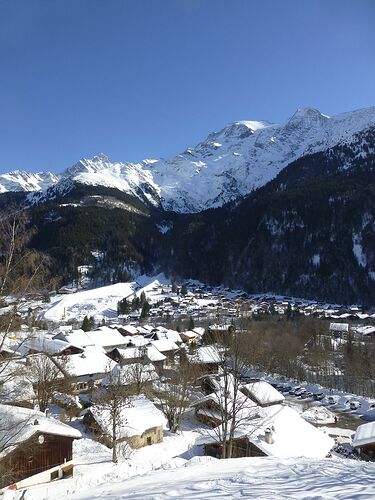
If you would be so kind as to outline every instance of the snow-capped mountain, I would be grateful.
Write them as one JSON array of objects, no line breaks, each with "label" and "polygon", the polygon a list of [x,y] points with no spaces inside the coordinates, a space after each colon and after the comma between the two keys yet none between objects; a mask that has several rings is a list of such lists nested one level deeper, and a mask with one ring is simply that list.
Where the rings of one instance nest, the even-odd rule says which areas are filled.
[{"label": "snow-capped mountain", "polygon": [[[212,133],[201,143],[168,160],[161,159],[155,160],[148,159],[138,163],[113,162],[102,154],[91,159],[83,159],[63,173],[59,179],[52,174],[46,173],[46,180],[42,182],[42,174],[13,173],[0,176],[0,191],[15,190],[37,191],[55,184],[54,188],[36,198],[43,199],[67,192],[77,183],[87,185],[116,188],[155,206],[161,206],[166,210],[180,212],[198,212],[205,209],[219,207],[227,202],[246,195],[270,181],[287,165],[305,155],[326,150],[340,143],[350,145],[354,140],[358,149],[357,133],[375,126],[375,106],[330,117],[310,108],[300,109],[284,123],[276,124],[265,121],[238,121],[227,126],[218,132]],[[25,181],[3,183],[4,178],[19,178]],[[366,154],[364,149],[360,154]],[[351,168],[347,163],[345,168]]]},{"label": "snow-capped mountain", "polygon": [[217,207],[229,201],[245,195],[264,185],[276,176],[282,169],[295,160],[307,154],[326,150],[341,142],[350,142],[354,135],[358,132],[375,125],[375,107],[329,117],[313,109],[300,109],[285,123],[279,125],[266,122],[243,121],[234,123],[215,133],[210,134],[205,141],[170,160],[154,162],[150,167],[154,180],[160,186],[163,208],[183,212],[197,212],[206,208]]},{"label": "snow-capped mountain", "polygon": [[58,182],[59,176],[50,172],[27,173],[26,171],[16,170],[11,172],[3,174],[0,174],[0,193],[11,191],[18,191],[31,192],[44,190]]}]

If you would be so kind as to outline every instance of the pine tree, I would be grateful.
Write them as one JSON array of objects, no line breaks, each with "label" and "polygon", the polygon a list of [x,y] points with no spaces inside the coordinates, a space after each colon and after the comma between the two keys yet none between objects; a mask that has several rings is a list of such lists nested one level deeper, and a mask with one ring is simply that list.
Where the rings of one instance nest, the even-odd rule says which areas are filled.
[{"label": "pine tree", "polygon": [[149,316],[150,310],[150,305],[147,300],[143,303],[141,314],[140,317],[140,319],[143,319]]},{"label": "pine tree", "polygon": [[187,289],[187,285],[185,284],[184,283],[181,287],[181,295],[185,296],[186,295],[188,291]]},{"label": "pine tree", "polygon": [[189,324],[188,328],[189,330],[193,330],[195,327],[194,321],[191,315],[189,319]]},{"label": "pine tree", "polygon": [[87,315],[86,315],[83,320],[81,327],[81,329],[85,332],[90,331],[91,327],[89,317],[88,319]]}]

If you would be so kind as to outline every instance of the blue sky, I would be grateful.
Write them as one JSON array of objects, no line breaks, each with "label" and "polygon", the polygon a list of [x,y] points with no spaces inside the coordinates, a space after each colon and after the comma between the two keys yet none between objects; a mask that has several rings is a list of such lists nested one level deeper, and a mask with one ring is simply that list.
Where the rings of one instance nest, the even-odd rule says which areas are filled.
[{"label": "blue sky", "polygon": [[298,107],[315,107],[329,115],[375,104],[375,2],[370,0],[31,0],[0,0],[0,172],[16,169],[61,171],[80,159],[103,151],[114,160],[135,161],[148,157],[169,157],[200,141],[209,133],[235,120],[262,119],[278,122],[286,120]]}]

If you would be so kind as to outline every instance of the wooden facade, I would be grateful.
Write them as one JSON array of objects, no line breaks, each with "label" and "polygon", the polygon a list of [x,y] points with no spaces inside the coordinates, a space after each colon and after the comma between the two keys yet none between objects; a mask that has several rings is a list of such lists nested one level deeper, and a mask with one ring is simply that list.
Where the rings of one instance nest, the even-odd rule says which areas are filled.
[{"label": "wooden facade", "polygon": [[15,482],[19,481],[72,460],[72,445],[74,438],[39,432],[20,444],[0,461],[0,471],[2,472],[0,480],[0,487],[4,487]]},{"label": "wooden facade", "polygon": [[[232,449],[232,454],[231,458],[254,457],[259,457],[266,456],[266,454],[253,444],[249,441],[247,437],[239,438],[233,440]],[[206,455],[211,456],[215,458],[221,458],[222,454],[222,444],[217,442],[218,443],[211,443],[204,445],[205,453]]]}]

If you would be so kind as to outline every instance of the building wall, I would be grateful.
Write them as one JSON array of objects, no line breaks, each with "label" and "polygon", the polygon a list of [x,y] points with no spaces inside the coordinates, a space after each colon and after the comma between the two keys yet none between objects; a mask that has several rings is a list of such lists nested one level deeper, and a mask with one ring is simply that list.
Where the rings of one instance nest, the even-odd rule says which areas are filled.
[{"label": "building wall", "polygon": [[0,483],[2,487],[6,486],[11,483],[19,481],[59,465],[63,464],[72,460],[72,446],[73,438],[43,433],[44,441],[41,445],[38,440],[41,433],[38,433],[28,440],[22,443],[12,452],[1,461],[1,466],[6,473],[6,477],[2,480],[8,484]]},{"label": "building wall", "polygon": [[147,430],[140,436],[134,436],[129,439],[129,443],[132,448],[137,449],[146,446],[162,442],[163,440],[163,430],[162,426],[158,426],[160,427],[155,427]]},{"label": "building wall", "polygon": [[[127,441],[132,448],[137,449],[149,445],[159,443],[163,441],[163,430],[162,426],[159,426],[148,429],[141,435],[134,436],[121,440],[120,438],[119,442]],[[88,411],[84,417],[84,423],[87,429],[95,435],[100,442],[109,447],[112,447],[112,441],[110,436],[105,435],[97,422],[92,416],[91,412]]]}]

